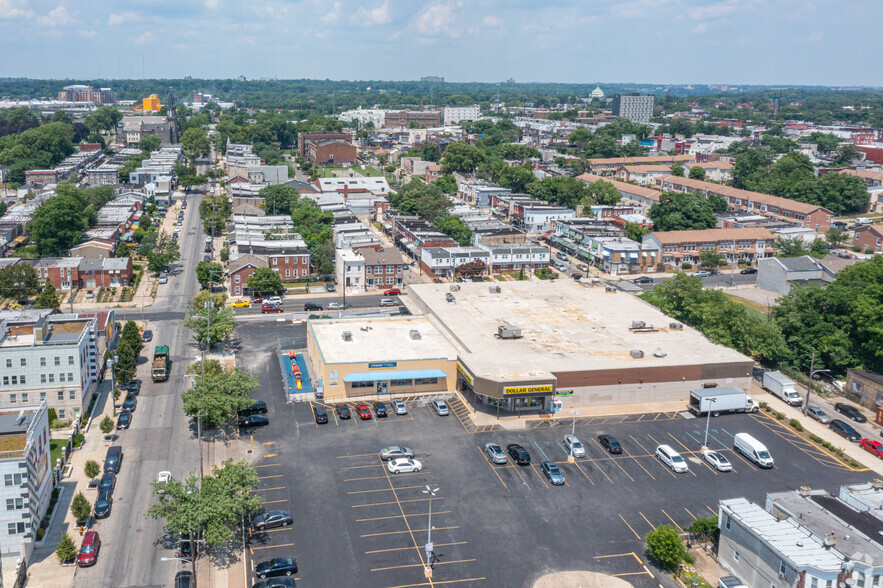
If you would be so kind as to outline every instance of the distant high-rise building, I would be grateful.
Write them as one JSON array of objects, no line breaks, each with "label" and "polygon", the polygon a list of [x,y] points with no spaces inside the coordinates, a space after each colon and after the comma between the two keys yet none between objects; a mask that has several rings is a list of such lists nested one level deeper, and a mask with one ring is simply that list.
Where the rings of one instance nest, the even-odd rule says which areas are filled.
[{"label": "distant high-rise building", "polygon": [[422,82],[444,82],[445,80],[444,76],[425,76],[420,78],[421,83]]},{"label": "distant high-rise building", "polygon": [[636,93],[624,95],[620,94],[614,95],[612,103],[612,111],[614,116],[621,116],[633,122],[642,123],[648,123],[653,113],[654,95],[643,95]]},{"label": "distant high-rise building", "polygon": [[90,86],[86,85],[72,85],[64,87],[58,94],[59,101],[83,103],[106,104],[116,104],[116,93],[109,88],[94,89]]}]

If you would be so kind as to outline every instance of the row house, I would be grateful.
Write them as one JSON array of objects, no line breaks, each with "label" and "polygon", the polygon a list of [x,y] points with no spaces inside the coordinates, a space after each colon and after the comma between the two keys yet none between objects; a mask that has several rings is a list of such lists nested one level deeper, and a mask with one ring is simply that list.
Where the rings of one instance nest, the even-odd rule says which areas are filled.
[{"label": "row house", "polygon": [[439,179],[442,175],[442,166],[437,164],[431,164],[426,167],[424,179],[425,183],[431,183]]},{"label": "row house", "polygon": [[90,186],[114,185],[119,183],[119,170],[122,166],[116,164],[106,163],[96,168],[90,169],[86,171],[87,176],[87,180]]},{"label": "row house", "polygon": [[593,173],[595,174],[612,175],[622,168],[628,165],[664,165],[669,167],[676,163],[686,164],[695,161],[695,156],[691,155],[663,155],[653,156],[625,157],[603,158],[591,158],[587,160]]},{"label": "row house", "polygon": [[734,165],[731,161],[718,160],[716,161],[698,162],[685,164],[685,172],[688,177],[693,167],[699,167],[705,171],[705,180],[720,183],[729,182],[732,178],[732,172]]},{"label": "row house", "polygon": [[521,244],[484,244],[479,247],[489,253],[490,272],[495,273],[525,270],[525,272],[531,272],[548,266],[551,258],[549,248],[541,245]]},{"label": "row house", "polygon": [[484,265],[477,273],[470,272],[470,275],[485,276],[489,274],[490,253],[484,248],[475,246],[467,247],[424,247],[420,253],[420,265],[422,269],[428,276],[436,278],[450,278],[456,275],[457,269],[464,265],[479,262],[478,266]]},{"label": "row house", "polygon": [[705,250],[717,250],[726,256],[727,261],[745,260],[752,263],[759,259],[774,256],[774,236],[767,228],[751,228],[719,229],[655,232],[644,235],[642,242],[642,252],[648,256],[645,265],[649,268],[663,266],[679,269],[684,262],[699,265],[701,252]]},{"label": "row house", "polygon": [[560,248],[567,248],[560,246],[571,244],[582,244],[592,237],[617,237],[622,235],[622,230],[616,225],[612,219],[580,217],[556,222],[552,230],[549,241]]},{"label": "row house", "polygon": [[511,219],[515,213],[516,205],[520,203],[550,204],[547,201],[535,199],[530,195],[526,194],[512,194],[507,191],[501,191],[490,193],[490,204],[493,214],[505,220]]},{"label": "row house", "polygon": [[26,180],[26,184],[40,187],[52,184],[57,184],[60,179],[56,170],[52,169],[53,170],[28,170],[25,172]]},{"label": "row house", "polygon": [[56,290],[67,291],[78,289],[113,288],[126,287],[132,283],[133,275],[132,258],[96,257],[67,257],[65,258],[43,258],[35,261],[34,268],[41,283],[49,281]]},{"label": "row house", "polygon": [[468,264],[475,264],[470,271],[460,272],[468,275],[485,276],[502,272],[518,272],[523,270],[528,273],[548,266],[550,262],[550,249],[546,246],[523,244],[500,245],[495,244],[464,247],[450,247],[424,248],[421,252],[421,268],[428,276],[440,278],[449,278],[458,274],[458,269]]},{"label": "row house", "polygon": [[[308,277],[310,273],[310,255],[305,242],[299,238],[274,239],[258,237],[249,237],[244,239],[237,235],[235,257],[245,255],[258,257],[266,261],[269,268],[277,272],[284,282]],[[297,235],[286,235],[286,237],[297,237]],[[231,251],[231,260],[235,252]]]},{"label": "row house", "polygon": [[[641,273],[645,271],[645,260],[642,256],[641,244],[637,242],[622,236],[614,237],[594,236],[584,240],[579,257],[586,257],[588,262],[602,271],[611,275],[620,275]],[[648,259],[653,259],[649,254]]]},{"label": "row house", "polygon": [[533,203],[520,202],[515,204],[515,213],[512,219],[512,224],[527,233],[544,233],[549,231],[553,221],[557,221],[575,218],[575,211],[568,208],[550,204],[546,205]]},{"label": "row house", "polygon": [[854,233],[853,246],[858,246],[861,251],[871,251],[876,254],[883,253],[883,226],[879,225],[869,225],[856,228]]},{"label": "row house", "polygon": [[357,253],[363,258],[365,277],[364,282],[366,289],[381,289],[400,288],[404,286],[403,277],[405,269],[409,267],[400,253],[394,249],[382,249],[362,248]]},{"label": "row house", "polygon": [[704,195],[715,194],[724,198],[732,209],[756,212],[765,216],[796,222],[801,226],[812,228],[818,232],[830,231],[833,212],[820,206],[771,195],[734,188],[709,182],[674,176],[669,176],[659,181],[660,187],[666,191],[676,191]]},{"label": "row house", "polygon": [[268,264],[267,260],[257,256],[249,255],[241,255],[237,259],[230,262],[227,269],[229,285],[229,295],[238,297],[252,295],[251,289],[247,287],[247,281],[257,268],[262,267],[267,268]]},{"label": "row house", "polygon": [[654,185],[658,179],[672,174],[672,170],[670,166],[662,165],[629,165],[619,169],[615,174],[620,180],[628,182],[634,182],[641,186]]},{"label": "row house", "polygon": [[621,204],[635,204],[639,205],[643,208],[642,213],[646,213],[652,205],[658,203],[661,192],[654,188],[636,185],[616,180],[609,177],[601,176],[595,174],[585,173],[576,178],[590,185],[597,181],[606,181],[613,185],[620,194],[621,198]]},{"label": "row house", "polygon": [[499,196],[511,194],[511,190],[493,183],[476,180],[467,180],[460,182],[458,188],[458,196],[463,202],[479,208],[490,208]]}]

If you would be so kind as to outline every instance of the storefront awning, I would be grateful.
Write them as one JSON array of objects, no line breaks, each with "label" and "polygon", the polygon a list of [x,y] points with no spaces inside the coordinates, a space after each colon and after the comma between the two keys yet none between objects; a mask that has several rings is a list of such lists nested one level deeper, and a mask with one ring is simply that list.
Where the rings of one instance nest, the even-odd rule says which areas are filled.
[{"label": "storefront awning", "polygon": [[439,369],[423,369],[421,370],[407,370],[397,371],[393,370],[368,372],[356,372],[348,374],[343,378],[344,382],[365,382],[414,379],[419,378],[446,378],[447,374]]}]

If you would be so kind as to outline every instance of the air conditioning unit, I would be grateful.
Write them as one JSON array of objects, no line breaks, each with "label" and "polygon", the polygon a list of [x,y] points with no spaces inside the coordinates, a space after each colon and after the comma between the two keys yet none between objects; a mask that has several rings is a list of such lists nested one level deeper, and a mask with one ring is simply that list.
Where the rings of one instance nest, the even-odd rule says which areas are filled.
[{"label": "air conditioning unit", "polygon": [[683,323],[673,322],[669,324],[669,328],[675,330],[679,330],[683,329]]},{"label": "air conditioning unit", "polygon": [[498,336],[503,339],[514,339],[521,338],[522,334],[520,328],[512,325],[499,325],[498,328]]},{"label": "air conditioning unit", "polygon": [[643,321],[632,321],[632,328],[644,328],[647,324]]},{"label": "air conditioning unit", "polygon": [[344,331],[342,334],[342,340],[346,342],[352,342],[353,340],[353,335],[351,331]]},{"label": "air conditioning unit", "polygon": [[631,357],[636,359],[643,358],[645,353],[641,350],[633,350],[629,353]]},{"label": "air conditioning unit", "polygon": [[493,294],[495,293],[498,294],[501,292],[501,287],[498,285],[493,285],[489,287],[489,292]]},{"label": "air conditioning unit", "polygon": [[654,351],[654,356],[658,358],[666,357],[667,353],[662,350],[662,348],[656,348]]},{"label": "air conditioning unit", "polygon": [[419,330],[413,329],[409,333],[411,341],[412,340],[421,340],[422,338],[421,334],[420,334]]}]

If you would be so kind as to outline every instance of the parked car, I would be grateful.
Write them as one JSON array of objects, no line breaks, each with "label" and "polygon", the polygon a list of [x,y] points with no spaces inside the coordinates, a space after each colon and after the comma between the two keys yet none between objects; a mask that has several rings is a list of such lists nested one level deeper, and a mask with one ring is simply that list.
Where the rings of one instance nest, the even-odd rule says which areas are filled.
[{"label": "parked car", "polygon": [[203,261],[209,263],[207,262],[211,262],[211,257],[209,254],[205,254],[203,257]]},{"label": "parked car", "polygon": [[828,424],[829,428],[836,433],[853,442],[859,442],[862,436],[850,425],[845,422],[838,419],[833,419]]},{"label": "parked car", "polygon": [[585,448],[577,437],[573,435],[565,435],[563,440],[565,448],[572,457],[585,457],[586,453]]},{"label": "parked car", "polygon": [[524,447],[518,444],[509,444],[506,449],[517,465],[529,465],[531,460],[530,455]]},{"label": "parked car", "polygon": [[255,574],[262,579],[269,577],[290,576],[298,571],[297,565],[295,559],[290,557],[277,557],[270,560],[258,563],[255,567]]},{"label": "parked car", "polygon": [[646,276],[642,276],[633,280],[634,284],[648,284],[653,283],[653,279],[651,278]]},{"label": "parked car", "polygon": [[865,438],[860,441],[860,446],[867,451],[880,458],[883,458],[883,443],[879,442],[875,440]]},{"label": "parked car", "polygon": [[398,288],[394,288],[384,291],[384,296],[389,296],[400,295],[402,291]]},{"label": "parked car", "polygon": [[559,262],[552,260],[550,263],[550,265],[560,272],[565,272],[567,271],[567,267],[563,264]]},{"label": "parked car", "polygon": [[623,451],[622,447],[616,438],[610,435],[602,434],[598,438],[600,444],[611,454],[621,454]]},{"label": "parked car", "polygon": [[107,450],[104,462],[104,473],[119,473],[121,466],[121,462],[123,458],[123,452],[121,447],[117,445],[113,445],[107,449]]},{"label": "parked car", "polygon": [[261,308],[261,314],[272,313],[282,313],[283,309],[281,306],[268,304],[263,304]]},{"label": "parked car", "polygon": [[251,304],[249,300],[245,299],[241,299],[243,300],[238,300],[231,303],[230,306],[232,308],[241,308],[246,307],[244,308],[250,307]]},{"label": "parked car", "polygon": [[408,413],[405,402],[400,399],[394,399],[390,401],[394,411],[398,415],[407,415]]},{"label": "parked car", "polygon": [[327,414],[325,410],[322,406],[318,405],[314,405],[313,409],[314,413],[315,421],[318,424],[327,424],[329,420]]},{"label": "parked car", "polygon": [[329,283],[326,284],[326,291],[332,293],[336,291],[334,284],[329,282]]},{"label": "parked car", "polygon": [[379,303],[379,306],[383,307],[398,306],[399,306],[399,302],[396,300],[392,298],[382,298]]},{"label": "parked car", "polygon": [[146,329],[142,334],[142,341],[145,342],[149,342],[152,340],[153,336],[152,330]]},{"label": "parked car", "polygon": [[284,527],[293,523],[293,519],[290,511],[284,510],[271,510],[257,515],[253,518],[252,523],[253,528],[258,531],[277,527]]},{"label": "parked car", "polygon": [[80,567],[87,567],[95,564],[99,554],[101,542],[98,531],[87,531],[84,535],[80,550],[77,557],[77,565]]},{"label": "parked car", "polygon": [[253,588],[295,588],[295,583],[294,579],[287,577],[280,577],[278,578],[273,578],[261,581],[253,586]]},{"label": "parked car", "polygon": [[407,447],[399,446],[391,446],[380,449],[380,458],[384,461],[388,461],[392,459],[405,458],[413,458],[414,454],[413,450]]},{"label": "parked car", "polygon": [[161,284],[166,284],[168,281],[168,277],[167,273],[163,272],[159,274],[158,283]]},{"label": "parked car", "polygon": [[569,259],[566,253],[560,251],[555,254],[556,258],[562,261],[567,262]]},{"label": "parked car", "polygon": [[674,472],[679,473],[688,472],[688,465],[681,455],[670,446],[668,445],[659,445],[656,449],[655,455],[666,465],[671,468]]},{"label": "parked car", "polygon": [[238,415],[239,417],[257,414],[267,414],[267,406],[265,402],[260,400],[256,400],[252,406],[238,411]]},{"label": "parked car", "polygon": [[835,410],[855,421],[855,422],[864,423],[868,420],[858,409],[850,405],[843,403],[838,403],[834,405]]},{"label": "parked car", "polygon": [[252,415],[242,416],[238,418],[238,428],[251,428],[269,425],[269,420],[267,416],[259,414],[254,414]]},{"label": "parked car", "polygon": [[699,270],[694,272],[690,275],[694,277],[701,277],[699,278],[707,277],[711,276],[711,272],[706,270]]},{"label": "parked car", "polygon": [[440,400],[436,400],[431,402],[431,406],[435,413],[439,416],[449,416],[449,410],[448,406],[445,401]]},{"label": "parked car", "polygon": [[543,472],[549,480],[552,485],[565,485],[565,479],[558,466],[553,462],[549,460],[543,460],[541,463],[541,468]]},{"label": "parked car", "polygon": [[206,253],[211,253],[212,251],[212,246],[209,244],[205,246],[204,251]]},{"label": "parked car", "polygon": [[757,268],[746,268],[742,270],[741,269],[740,273],[745,275],[752,274],[757,274],[758,272]]},{"label": "parked car", "polygon": [[252,303],[255,304],[259,304],[263,303],[264,299],[262,295],[256,295],[252,297]]},{"label": "parked car", "polygon": [[392,473],[409,473],[421,471],[423,467],[420,461],[408,458],[398,458],[400,459],[395,459],[388,462],[387,467],[388,471]]},{"label": "parked car", "polygon": [[498,464],[506,464],[508,460],[501,447],[495,443],[487,443],[484,447],[485,452],[493,463]]},{"label": "parked car", "polygon": [[351,419],[351,413],[349,407],[346,405],[338,405],[337,408],[338,419]]},{"label": "parked car", "polygon": [[119,430],[128,429],[131,423],[132,418],[132,414],[128,411],[122,411],[119,416],[116,427],[118,431]]},{"label": "parked car", "polygon": [[142,384],[141,380],[134,379],[125,383],[122,387],[124,389],[129,393],[137,396],[140,392],[141,384]]},{"label": "parked car", "polygon": [[331,310],[343,310],[347,307],[342,303],[338,302],[330,302],[328,305],[328,309]]},{"label": "parked car", "polygon": [[383,402],[378,401],[373,404],[375,414],[377,418],[383,418],[387,417],[388,413],[386,406]]},{"label": "parked car", "polygon": [[323,310],[323,309],[322,305],[316,303],[308,302],[304,304],[304,311],[312,311]]},{"label": "parked car", "polygon": [[280,296],[272,296],[270,297],[265,299],[264,302],[265,304],[278,305],[283,305],[283,298]]},{"label": "parked car", "polygon": [[93,299],[94,297],[94,293],[92,290],[88,290],[86,293],[86,299],[89,300]]},{"label": "parked car", "polygon": [[112,493],[114,489],[115,485],[115,473],[109,472],[103,475],[100,479],[98,487],[98,492],[107,492]]},{"label": "parked car", "polygon": [[832,419],[821,409],[817,407],[807,407],[807,415],[823,424],[828,424]]},{"label": "parked car", "polygon": [[729,461],[722,453],[706,449],[701,454],[702,458],[716,470],[722,472],[732,471],[732,466]]},{"label": "parked car", "polygon": [[137,406],[136,395],[128,394],[122,405],[122,409],[126,411],[134,412]]},{"label": "parked car", "polygon": [[96,519],[106,518],[110,516],[112,505],[112,500],[110,492],[106,491],[99,493],[94,506],[94,515]]},{"label": "parked car", "polygon": [[354,407],[361,420],[371,420],[371,413],[369,408],[366,404],[362,403],[356,403]]}]

